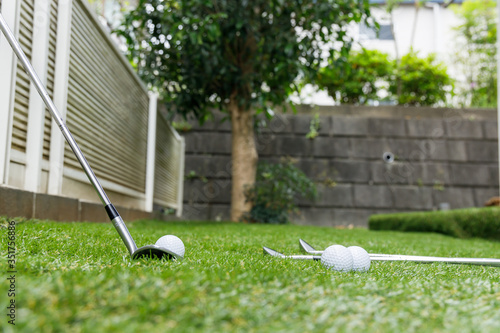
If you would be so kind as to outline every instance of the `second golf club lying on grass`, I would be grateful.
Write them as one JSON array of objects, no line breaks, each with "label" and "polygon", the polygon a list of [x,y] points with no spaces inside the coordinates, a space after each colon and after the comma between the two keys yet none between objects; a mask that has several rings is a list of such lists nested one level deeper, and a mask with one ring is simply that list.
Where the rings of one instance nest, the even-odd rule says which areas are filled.
[{"label": "second golf club lying on grass", "polygon": [[109,218],[117,231],[128,250],[132,258],[135,259],[142,257],[161,258],[173,259],[172,258],[182,259],[184,255],[184,245],[180,239],[171,235],[160,238],[155,245],[146,245],[138,249],[123,220],[107,196],[105,192],[70,132],[43,84],[22,49],[20,45],[7,25],[1,13],[0,15],[0,29],[4,34],[12,49],[17,56],[48,109],[52,117],[57,124],[62,133],[75,155],[105,208]]},{"label": "second golf club lying on grass", "polygon": [[263,246],[264,254],[266,254],[282,258],[286,258],[302,260],[319,260],[326,267],[333,270],[344,272],[352,271],[365,272],[369,270],[371,264],[371,260],[367,252],[363,248],[356,246],[352,246],[348,248],[341,245],[332,245],[323,252],[321,256],[305,255],[295,255],[287,256],[279,252]]},{"label": "second golf club lying on grass", "polygon": [[[432,263],[437,262],[457,264],[467,264],[500,267],[500,259],[482,258],[454,258],[442,257],[426,256],[404,255],[380,254],[369,254],[370,259],[373,261],[407,261],[411,262]],[[322,255],[325,251],[319,251],[315,249],[301,238],[299,242],[302,249],[306,252],[310,254]]]}]

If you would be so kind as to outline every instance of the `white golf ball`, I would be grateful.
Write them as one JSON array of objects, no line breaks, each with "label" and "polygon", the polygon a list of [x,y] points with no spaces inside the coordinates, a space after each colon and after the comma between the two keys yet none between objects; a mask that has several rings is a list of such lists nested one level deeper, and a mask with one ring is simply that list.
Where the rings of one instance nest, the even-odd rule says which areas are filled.
[{"label": "white golf ball", "polygon": [[327,248],[326,248],[321,257],[321,261],[324,266],[330,269],[337,271],[347,272],[351,270],[353,266],[353,259],[350,251],[345,247],[341,245],[333,245]]},{"label": "white golf ball", "polygon": [[354,271],[365,272],[369,270],[370,269],[371,261],[370,257],[367,251],[364,249],[358,246],[350,246],[352,247],[348,247],[348,249],[351,253],[353,260],[353,268],[352,268]]},{"label": "white golf ball", "polygon": [[159,238],[154,245],[162,247],[172,252],[181,256],[184,256],[185,252],[185,248],[183,243],[182,240],[177,237],[173,235],[166,235]]}]

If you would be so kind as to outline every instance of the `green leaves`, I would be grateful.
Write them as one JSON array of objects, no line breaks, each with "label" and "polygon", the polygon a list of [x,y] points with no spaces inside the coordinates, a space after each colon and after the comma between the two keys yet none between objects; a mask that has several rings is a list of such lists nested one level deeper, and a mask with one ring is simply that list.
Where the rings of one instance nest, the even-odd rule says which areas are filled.
[{"label": "green leaves", "polygon": [[[398,104],[404,105],[429,106],[447,102],[447,93],[451,93],[453,86],[453,80],[448,76],[446,66],[435,59],[435,55],[431,54],[424,58],[420,58],[417,52],[412,51],[401,58],[390,84],[389,90],[393,96],[396,96]],[[398,95],[398,84],[400,91]]]},{"label": "green leaves", "polygon": [[381,87],[376,85],[379,81],[388,79],[393,70],[393,63],[388,60],[388,55],[376,50],[370,50],[364,49],[359,52],[354,52],[346,53],[334,61],[330,61],[329,66],[322,68],[318,75],[318,84],[320,88],[326,89],[331,97],[335,100],[341,103],[352,104],[365,104],[370,100],[377,99],[377,92]]},{"label": "green leaves", "polygon": [[368,0],[319,0],[315,1],[265,0],[246,1],[172,0],[140,0],[136,9],[127,14],[123,23],[117,32],[126,38],[129,58],[136,66],[139,74],[144,80],[158,88],[170,109],[185,116],[193,115],[204,120],[212,107],[225,111],[228,101],[234,96],[244,110],[283,105],[294,90],[291,84],[298,76],[313,78],[322,59],[321,44],[336,41],[341,47],[335,53],[349,47],[349,40],[343,35],[347,26],[352,20],[357,22],[369,16]]},{"label": "green leaves", "polygon": [[446,103],[448,97],[453,91],[453,80],[448,76],[446,67],[441,63],[437,62],[434,55],[430,55],[424,58],[420,58],[417,53],[413,51],[406,55],[398,62],[389,59],[387,54],[374,50],[364,49],[358,52],[347,52],[330,62],[328,66],[321,69],[317,77],[317,83],[320,88],[326,89],[331,97],[338,102],[348,104],[365,104],[371,100],[380,100],[386,98],[393,100],[402,105],[429,106]]},{"label": "green leaves", "polygon": [[480,107],[495,107],[497,104],[497,63],[496,58],[497,48],[496,44],[497,38],[497,17],[496,2],[489,0],[468,0],[463,2],[461,6],[453,5],[452,7],[459,18],[461,18],[461,23],[454,28],[457,34],[455,61],[466,80],[466,85],[459,86],[460,94],[460,102],[463,106]]},{"label": "green leaves", "polygon": [[496,207],[488,207],[484,208],[471,208],[446,211],[385,214],[372,215],[369,220],[369,225],[371,230],[390,230],[405,231],[434,232],[461,238],[471,238],[473,237],[496,240],[500,240],[500,209]]},{"label": "green leaves", "polygon": [[288,223],[288,214],[299,211],[295,204],[295,200],[300,197],[314,199],[317,195],[315,184],[299,169],[288,160],[280,163],[273,164],[265,162],[259,163],[257,171],[257,177],[255,185],[251,188],[247,189],[246,196],[248,201],[252,202],[253,206],[252,210],[246,214],[245,220],[252,222],[259,222],[277,224]]}]

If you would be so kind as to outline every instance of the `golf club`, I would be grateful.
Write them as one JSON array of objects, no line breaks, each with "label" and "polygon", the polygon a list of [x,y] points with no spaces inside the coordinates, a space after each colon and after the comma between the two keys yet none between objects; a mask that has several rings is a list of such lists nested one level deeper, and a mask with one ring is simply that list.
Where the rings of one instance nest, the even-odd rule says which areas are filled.
[{"label": "golf club", "polygon": [[[324,251],[317,250],[314,248],[312,246],[302,239],[299,239],[299,242],[301,249],[305,251],[306,253],[311,254],[321,255],[323,252]],[[369,254],[371,258],[372,257],[382,257],[391,256],[393,255],[381,254]]]},{"label": "golf club", "polygon": [[[371,261],[404,261],[428,263],[439,262],[445,263],[464,264],[480,265],[489,266],[500,267],[500,259],[482,258],[454,258],[442,257],[426,256],[404,255],[378,254],[369,254]],[[300,239],[299,242],[302,248],[308,253],[313,254],[320,255],[324,252],[316,250],[304,240]],[[294,259],[306,259],[321,260],[315,258],[291,258]],[[313,256],[308,257],[314,257],[321,258],[320,256]],[[307,257],[307,256],[298,256],[301,257]],[[277,251],[271,250],[275,252]]]},{"label": "golf club", "polygon": [[363,255],[355,251],[354,254],[351,250],[340,245],[335,245],[326,250],[325,253],[320,256],[306,255],[290,255],[288,256],[267,247],[263,247],[264,254],[287,259],[304,260],[311,260],[320,261],[326,267],[337,271],[341,271],[345,272],[353,270],[356,271],[361,271],[365,272],[369,270],[371,261],[367,256],[366,251],[362,250],[365,254]]},{"label": "golf club", "polygon": [[108,216],[128,250],[133,260],[142,257],[176,259],[183,259],[183,256],[165,248],[154,245],[147,245],[137,249],[136,244],[129,232],[123,220],[109,199],[90,166],[67,127],[63,119],[38,76],[6,22],[0,12],[0,28],[10,45],[12,49],[17,56],[48,109],[52,117],[57,124],[62,133],[82,167],[90,182],[96,191],[98,196],[103,204]]},{"label": "golf club", "polygon": [[292,259],[301,260],[315,260],[317,261],[321,260],[321,256],[307,255],[285,255],[277,251],[270,248],[264,246],[263,248],[264,254],[282,258]]}]

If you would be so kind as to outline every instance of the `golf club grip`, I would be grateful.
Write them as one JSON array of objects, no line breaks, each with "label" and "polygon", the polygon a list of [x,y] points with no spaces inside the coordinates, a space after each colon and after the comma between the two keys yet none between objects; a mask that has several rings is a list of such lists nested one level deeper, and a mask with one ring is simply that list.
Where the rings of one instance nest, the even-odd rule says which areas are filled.
[{"label": "golf club grip", "polygon": [[2,14],[0,12],[0,28],[31,80],[52,116],[79,162],[105,208],[109,218],[132,256],[137,247],[121,217],[111,203],[105,192],[94,173],[78,145],[71,134],[58,110],[49,95],[47,91],[30,62],[23,51],[19,43],[8,26]]}]

